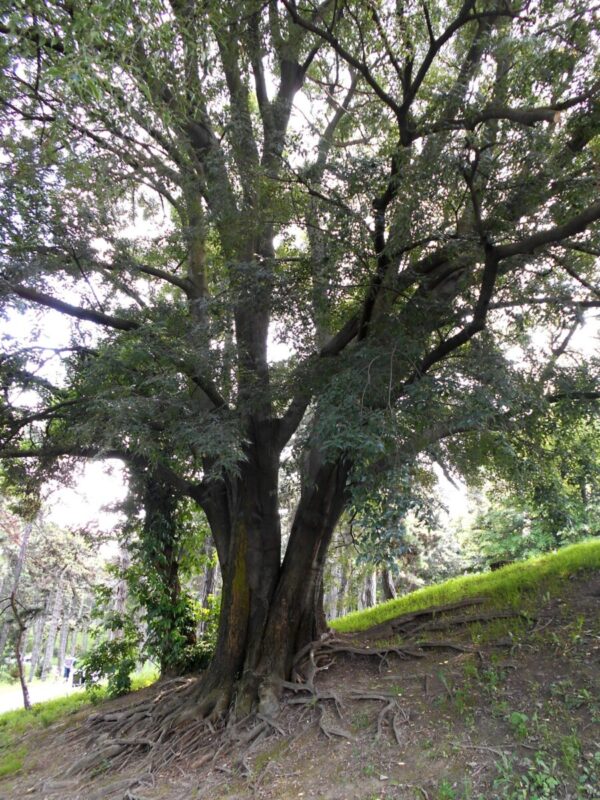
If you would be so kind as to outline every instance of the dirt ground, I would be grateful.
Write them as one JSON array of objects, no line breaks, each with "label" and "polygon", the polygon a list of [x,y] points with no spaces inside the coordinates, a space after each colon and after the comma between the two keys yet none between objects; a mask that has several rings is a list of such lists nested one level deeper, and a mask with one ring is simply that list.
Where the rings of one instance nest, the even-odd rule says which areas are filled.
[{"label": "dirt ground", "polygon": [[[23,771],[0,780],[0,800],[29,797],[35,800],[204,800],[317,800],[587,800],[600,798],[600,572],[572,577],[560,600],[541,597],[534,615],[443,627],[448,615],[437,617],[441,625],[429,624],[427,638],[432,646],[422,649],[420,658],[342,653],[315,661],[321,668],[314,681],[318,697],[301,690],[287,692],[285,708],[254,743],[221,748],[222,734],[216,730],[207,747],[194,758],[178,759],[176,752],[167,767],[157,772],[140,772],[140,762],[134,757],[117,773],[109,762],[99,763],[87,777],[65,778],[69,766],[86,752],[94,751],[94,741],[85,745],[85,713],[28,737],[23,743],[28,753]],[[378,649],[381,632],[355,642],[359,649]],[[131,697],[103,705],[102,711],[124,708]],[[134,697],[153,697],[161,688],[155,685]],[[471,615],[474,609],[462,608],[460,614]]]}]

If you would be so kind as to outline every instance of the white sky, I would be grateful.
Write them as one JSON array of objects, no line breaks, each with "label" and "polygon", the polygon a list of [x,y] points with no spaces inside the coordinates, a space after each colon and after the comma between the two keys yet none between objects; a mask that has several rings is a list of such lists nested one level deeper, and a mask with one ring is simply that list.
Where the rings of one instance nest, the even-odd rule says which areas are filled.
[{"label": "white sky", "polygon": [[82,465],[77,474],[72,488],[63,487],[57,484],[50,484],[47,504],[48,516],[51,521],[60,526],[73,527],[91,527],[109,533],[122,519],[122,515],[106,509],[107,507],[124,500],[127,492],[127,487],[122,466],[119,461],[111,459],[106,461],[90,461]]}]

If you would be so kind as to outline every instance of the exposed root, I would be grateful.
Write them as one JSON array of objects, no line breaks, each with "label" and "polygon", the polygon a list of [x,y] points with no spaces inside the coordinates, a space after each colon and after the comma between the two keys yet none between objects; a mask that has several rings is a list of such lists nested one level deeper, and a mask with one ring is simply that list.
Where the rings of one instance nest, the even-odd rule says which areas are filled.
[{"label": "exposed root", "polygon": [[400,725],[409,721],[409,716],[407,712],[399,706],[396,694],[392,694],[377,692],[352,692],[351,697],[356,700],[371,700],[383,702],[386,704],[379,713],[377,719],[376,740],[379,740],[383,734],[386,723],[391,730],[398,745],[401,744],[402,733]]},{"label": "exposed root", "polygon": [[347,730],[343,728],[333,720],[327,720],[326,708],[322,708],[319,720],[319,727],[328,739],[332,739],[335,736],[349,740],[353,739],[352,734]]},{"label": "exposed root", "polygon": [[[289,738],[288,720],[293,719],[296,724],[309,714],[325,737],[354,739],[344,720],[344,703],[340,692],[319,685],[319,676],[333,665],[340,654],[366,658],[378,657],[380,670],[393,660],[423,659],[427,650],[437,648],[482,655],[475,646],[450,640],[419,640],[424,632],[440,631],[477,622],[518,615],[512,611],[478,613],[440,618],[441,614],[485,602],[485,597],[471,599],[404,615],[362,633],[330,635],[306,645],[293,660],[292,681],[279,680],[276,676],[261,682],[256,675],[245,676],[252,682],[240,681],[238,697],[234,696],[233,681],[207,683],[207,678],[179,678],[163,683],[152,698],[144,697],[126,708],[90,715],[84,727],[85,751],[62,776],[70,786],[86,776],[135,767],[135,777],[130,780],[124,777],[109,790],[105,786],[103,798],[111,798],[114,792],[120,793],[118,800],[139,798],[135,791],[143,779],[184,761],[188,770],[219,770],[227,774],[250,774],[249,759],[269,736]],[[383,704],[376,717],[375,739],[388,734],[401,744],[409,715],[400,707],[397,695],[383,692],[345,692],[343,696],[352,701],[364,700]],[[242,719],[236,717],[245,706],[243,692],[253,687],[256,707]],[[283,707],[299,709],[297,714],[281,715],[283,693]],[[393,642],[378,642],[384,636]]]},{"label": "exposed root", "polygon": [[202,681],[196,678],[182,678],[166,682],[152,700],[145,699],[122,710],[101,714],[90,715],[83,731],[88,733],[85,754],[71,765],[64,777],[71,778],[104,770],[109,763],[112,770],[122,770],[134,760],[138,769],[151,774],[170,765],[173,761],[198,758],[210,749],[211,759],[214,754],[214,742],[223,726],[223,712],[231,702],[231,687],[227,685],[204,692]]},{"label": "exposed root", "polygon": [[[400,659],[424,658],[424,650],[435,648],[448,649],[482,655],[477,648],[446,640],[423,641],[416,636],[425,631],[442,631],[468,624],[524,615],[519,611],[512,610],[484,612],[439,619],[439,615],[461,608],[483,604],[487,598],[478,597],[403,615],[364,631],[347,634],[336,634],[310,643],[300,650],[294,659],[293,674],[295,680],[311,684],[317,672],[330,666],[335,654],[345,653],[353,656],[380,657],[380,669],[392,655]],[[385,639],[401,639],[398,643],[376,646],[365,642]],[[494,646],[505,646],[506,641],[497,641]],[[323,667],[323,659],[331,660]]]},{"label": "exposed root", "polygon": [[523,612],[517,610],[509,611],[492,612],[469,615],[464,615],[438,621],[434,620],[420,624],[412,628],[410,632],[412,636],[423,631],[440,631],[463,625],[479,622],[486,622],[497,619],[508,618],[523,616]]},{"label": "exposed root", "polygon": [[461,608],[480,605],[487,601],[487,597],[473,597],[458,602],[431,607],[423,610],[404,614],[363,631],[351,634],[354,639],[368,638],[373,639],[389,638],[396,635],[410,633],[420,626],[422,621],[428,618],[435,619],[438,615]]}]

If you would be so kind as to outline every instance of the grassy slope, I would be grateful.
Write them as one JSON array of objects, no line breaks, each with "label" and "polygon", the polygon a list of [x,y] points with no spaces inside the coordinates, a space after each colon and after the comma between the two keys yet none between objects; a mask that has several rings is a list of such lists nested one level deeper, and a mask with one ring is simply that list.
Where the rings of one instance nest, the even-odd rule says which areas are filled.
[{"label": "grassy slope", "polygon": [[552,595],[558,593],[563,580],[582,569],[600,569],[600,538],[562,548],[553,553],[510,565],[496,571],[458,577],[436,585],[425,587],[402,597],[360,612],[355,612],[331,622],[331,627],[341,632],[360,631],[403,614],[437,605],[448,604],[468,597],[481,596],[488,598],[490,607],[507,606],[527,608],[529,602],[540,590]]},{"label": "grassy slope", "polygon": [[[363,630],[404,613],[457,601],[470,596],[486,596],[491,607],[500,606],[527,607],[535,602],[541,591],[550,595],[559,594],[564,581],[580,570],[600,568],[600,538],[567,547],[548,555],[511,565],[494,572],[464,576],[422,589],[362,612],[357,612],[332,622],[332,627],[340,631],[354,631]],[[50,726],[90,704],[90,698],[85,692],[37,704],[28,712],[21,709],[0,714],[0,776],[12,774],[20,770],[27,753],[27,746],[21,741],[25,733]],[[153,681],[146,674],[133,681],[136,689]],[[97,698],[102,700],[102,690]]]},{"label": "grassy slope", "polygon": [[[20,709],[10,711],[0,714],[0,777],[14,773],[21,769],[24,759],[27,754],[27,747],[19,744],[24,735],[36,729],[46,728],[87,706],[92,706],[92,701],[97,704],[107,696],[103,687],[97,687],[92,695],[86,692],[76,693],[44,702],[34,704],[30,710]],[[133,691],[143,688],[156,680],[157,671],[146,668],[132,676]]]}]

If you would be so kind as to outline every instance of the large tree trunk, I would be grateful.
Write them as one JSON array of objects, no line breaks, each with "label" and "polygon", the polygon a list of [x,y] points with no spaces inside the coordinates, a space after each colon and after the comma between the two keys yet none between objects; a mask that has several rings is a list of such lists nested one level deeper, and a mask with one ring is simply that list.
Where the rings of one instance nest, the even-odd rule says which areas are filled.
[{"label": "large tree trunk", "polygon": [[321,464],[313,473],[303,489],[295,516],[284,560],[280,565],[280,533],[276,486],[277,479],[276,460],[266,470],[264,457],[261,470],[248,466],[236,486],[235,508],[238,512],[229,531],[227,552],[222,551],[223,535],[215,527],[220,518],[213,508],[207,511],[214,532],[222,568],[223,582],[219,636],[216,651],[205,681],[203,699],[205,712],[220,713],[229,704],[236,679],[236,714],[244,717],[257,703],[263,713],[272,713],[278,701],[283,680],[289,677],[295,652],[317,637],[327,628],[323,612],[323,573],[327,549],[345,502],[347,470],[344,464]]},{"label": "large tree trunk", "polygon": [[[204,506],[212,531],[221,569],[222,590],[218,637],[215,652],[205,680],[204,707],[215,714],[221,713],[230,703],[235,682],[244,673],[247,679],[254,674],[260,655],[261,644],[280,570],[281,533],[278,504],[278,456],[269,445],[269,437],[266,431],[263,447],[249,448],[247,461],[242,465],[239,476],[230,482],[220,482],[211,487],[210,495]],[[238,692],[238,702],[242,702]]]}]

